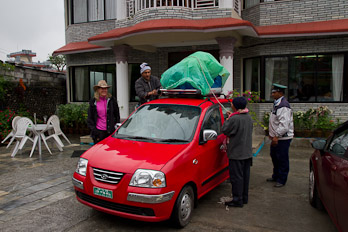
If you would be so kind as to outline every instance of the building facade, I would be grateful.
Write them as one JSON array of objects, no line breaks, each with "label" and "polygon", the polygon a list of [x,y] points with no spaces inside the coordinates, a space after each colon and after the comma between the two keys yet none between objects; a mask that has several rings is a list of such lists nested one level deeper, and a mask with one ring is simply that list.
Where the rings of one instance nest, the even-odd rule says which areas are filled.
[{"label": "building facade", "polygon": [[121,118],[126,118],[133,110],[136,103],[134,85],[135,80],[140,77],[139,64],[146,61],[152,68],[152,74],[160,77],[164,71],[188,55],[196,51],[205,51],[213,54],[231,74],[223,89],[225,93],[235,89],[239,91],[250,90],[260,92],[265,103],[260,103],[257,108],[260,115],[270,109],[270,90],[273,82],[288,86],[286,94],[295,111],[326,105],[334,111],[334,116],[344,120],[348,119],[348,73],[348,1],[342,0],[210,0],[65,0],[66,28],[66,45],[56,50],[55,54],[66,54],[68,76],[67,80],[68,102],[87,102],[93,95],[93,87],[100,79],[104,79],[113,87],[109,89],[117,98],[120,106]]}]

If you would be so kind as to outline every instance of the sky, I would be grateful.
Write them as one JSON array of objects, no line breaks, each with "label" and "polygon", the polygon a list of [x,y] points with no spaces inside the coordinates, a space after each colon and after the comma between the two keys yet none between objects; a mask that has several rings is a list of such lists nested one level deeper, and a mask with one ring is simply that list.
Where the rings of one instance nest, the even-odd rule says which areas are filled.
[{"label": "sky", "polygon": [[56,50],[65,45],[65,31],[64,8],[64,0],[0,0],[0,60],[5,61],[8,59],[6,55],[15,52],[25,50],[32,50],[32,52],[36,53],[36,57],[33,57],[33,62],[43,62],[47,60],[49,55],[51,55],[55,49]]}]

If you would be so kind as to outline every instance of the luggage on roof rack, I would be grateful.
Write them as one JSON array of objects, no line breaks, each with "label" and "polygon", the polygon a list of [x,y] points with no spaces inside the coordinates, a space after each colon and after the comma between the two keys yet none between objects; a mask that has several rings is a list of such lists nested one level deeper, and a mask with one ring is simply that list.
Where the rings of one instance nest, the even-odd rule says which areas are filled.
[{"label": "luggage on roof rack", "polygon": [[170,68],[163,73],[160,80],[163,88],[169,90],[176,89],[198,89],[204,97],[210,94],[212,88],[221,89],[224,85],[226,81],[230,74],[210,53],[204,52],[199,51],[192,54]]},{"label": "luggage on roof rack", "polygon": [[201,91],[198,89],[160,89],[160,94],[161,92],[162,96],[174,97],[187,98],[197,98],[212,97],[214,93],[215,96],[219,96],[223,94],[221,88],[212,88],[209,94],[205,95],[202,95]]}]

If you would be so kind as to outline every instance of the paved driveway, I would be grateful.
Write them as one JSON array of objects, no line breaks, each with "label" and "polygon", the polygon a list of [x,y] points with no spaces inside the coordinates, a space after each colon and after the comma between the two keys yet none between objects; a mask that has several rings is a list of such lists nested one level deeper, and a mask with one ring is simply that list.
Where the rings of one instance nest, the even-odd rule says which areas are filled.
[{"label": "paved driveway", "polygon": [[[51,156],[44,147],[41,159],[36,151],[32,158],[28,158],[30,149],[17,154],[15,158],[10,157],[11,149],[5,149],[4,145],[0,147],[0,231],[117,231],[176,231],[167,222],[157,223],[148,223],[129,220],[98,212],[77,202],[74,195],[71,179],[78,158],[71,157],[74,150],[85,150],[91,146],[78,144],[80,138],[69,136],[74,144],[64,147],[64,153],[55,148]],[[254,160],[251,172],[251,177],[249,203],[242,208],[232,208],[228,209],[223,205],[218,203],[221,198],[230,196],[231,190],[231,185],[227,181],[198,201],[199,205],[195,210],[191,223],[181,231],[290,231],[304,231],[327,232],[336,230],[328,215],[311,207],[308,202],[308,158],[312,152],[311,148],[297,148],[292,146],[290,150],[290,173],[287,185],[282,188],[275,188],[264,180],[270,176],[272,167],[267,144]]]}]

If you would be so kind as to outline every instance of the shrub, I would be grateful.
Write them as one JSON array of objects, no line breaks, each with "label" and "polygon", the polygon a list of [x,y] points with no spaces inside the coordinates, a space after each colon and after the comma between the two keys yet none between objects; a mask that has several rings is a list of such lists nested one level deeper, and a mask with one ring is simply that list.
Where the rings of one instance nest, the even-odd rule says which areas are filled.
[{"label": "shrub", "polygon": [[32,120],[32,118],[31,114],[27,111],[23,109],[20,109],[20,111],[16,112],[8,108],[6,110],[2,111],[0,111],[0,136],[1,142],[12,130],[12,121],[15,116],[19,116],[31,118]]},{"label": "shrub", "polygon": [[62,124],[69,127],[86,127],[87,125],[87,121],[88,107],[89,107],[88,103],[84,103],[82,104],[66,104],[58,105],[57,112],[58,115]]}]

